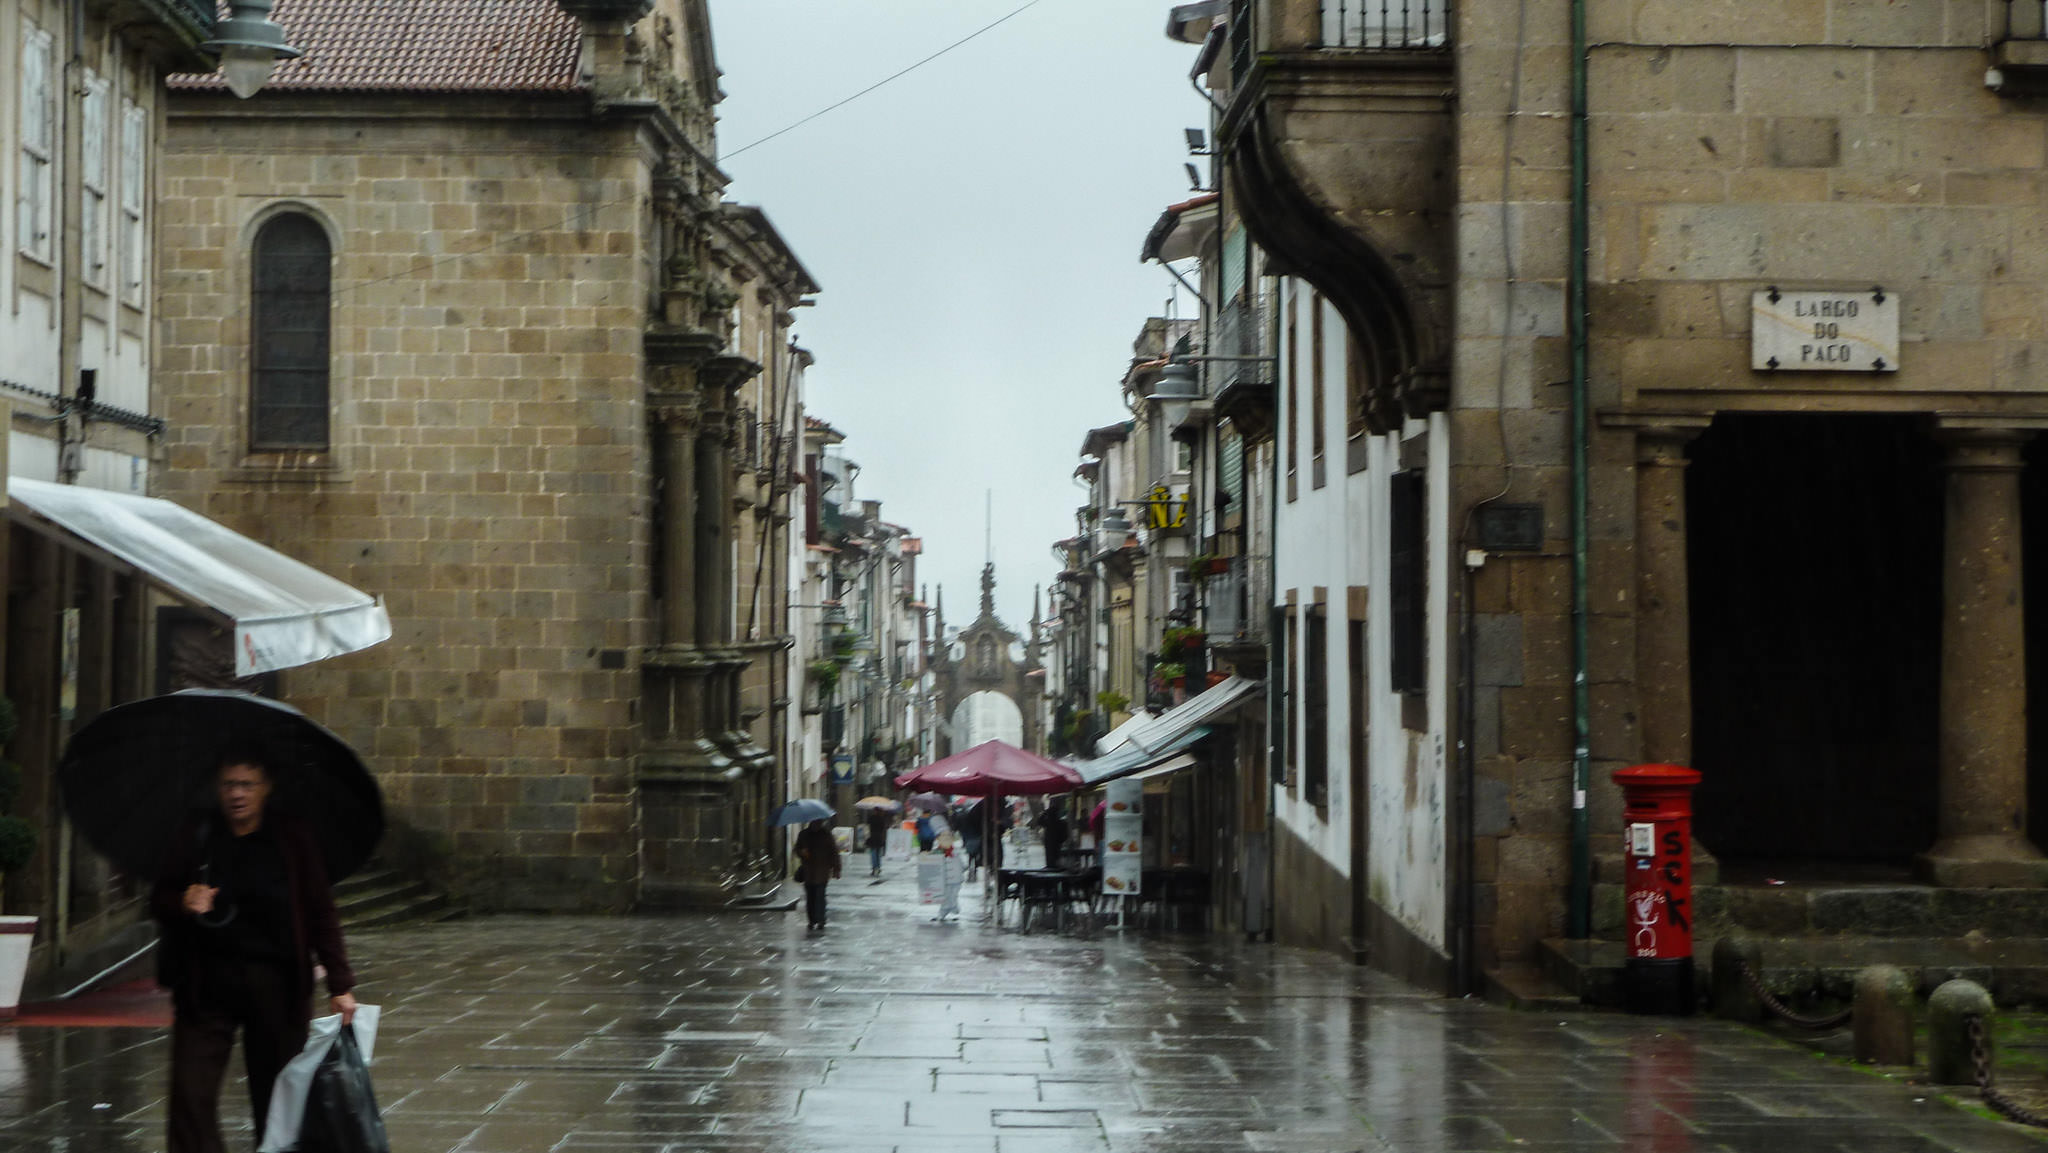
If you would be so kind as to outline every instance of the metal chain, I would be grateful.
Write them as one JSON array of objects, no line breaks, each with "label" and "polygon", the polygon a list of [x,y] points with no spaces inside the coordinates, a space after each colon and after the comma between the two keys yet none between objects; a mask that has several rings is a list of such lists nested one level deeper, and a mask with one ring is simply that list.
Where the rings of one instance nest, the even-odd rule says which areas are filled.
[{"label": "metal chain", "polygon": [[1799,1027],[1818,1030],[1836,1029],[1849,1022],[1853,1014],[1853,1005],[1836,1013],[1818,1017],[1801,1015],[1788,1008],[1764,987],[1759,976],[1749,965],[1746,960],[1738,960],[1739,965],[1747,986],[1763,1005],[1780,1019]]},{"label": "metal chain", "polygon": [[1985,1024],[1981,1015],[1972,1014],[1965,1018],[1971,1046],[1974,1079],[1982,1098],[1988,1107],[2010,1120],[2030,1126],[2048,1128],[2048,1115],[2043,1115],[2014,1102],[1995,1089],[1992,1083],[1991,1059]]}]

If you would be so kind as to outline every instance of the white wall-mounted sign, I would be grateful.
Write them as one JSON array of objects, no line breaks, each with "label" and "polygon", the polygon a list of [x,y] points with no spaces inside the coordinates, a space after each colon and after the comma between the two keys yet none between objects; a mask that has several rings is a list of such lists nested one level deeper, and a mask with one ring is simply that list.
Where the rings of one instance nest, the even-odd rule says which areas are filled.
[{"label": "white wall-mounted sign", "polygon": [[1774,287],[1752,293],[1752,368],[1759,371],[1896,372],[1899,364],[1899,296],[1879,288],[1854,292],[1781,291]]}]

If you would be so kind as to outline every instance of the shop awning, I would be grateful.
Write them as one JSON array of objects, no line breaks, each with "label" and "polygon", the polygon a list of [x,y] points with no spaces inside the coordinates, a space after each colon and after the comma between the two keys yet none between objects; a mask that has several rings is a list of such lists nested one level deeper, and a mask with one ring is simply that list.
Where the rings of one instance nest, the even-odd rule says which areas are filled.
[{"label": "shop awning", "polygon": [[1193,758],[1184,755],[1186,750],[1212,732],[1207,726],[1200,726],[1181,734],[1165,746],[1156,749],[1129,743],[1109,754],[1087,761],[1072,764],[1089,787],[1138,774],[1142,774],[1176,760],[1185,760],[1191,764]]},{"label": "shop awning", "polygon": [[1159,751],[1185,733],[1231,710],[1262,690],[1264,682],[1233,676],[1140,725],[1126,724],[1117,728],[1109,736],[1119,738],[1113,745],[1108,737],[1098,744],[1098,752],[1105,756],[1130,746]]},{"label": "shop awning", "polygon": [[371,647],[391,637],[391,625],[378,599],[172,502],[106,490],[9,477],[9,514],[33,528],[61,530],[181,599],[220,614],[233,624],[236,676],[248,676],[293,667]]},{"label": "shop awning", "polygon": [[1132,775],[1129,779],[1137,781],[1145,781],[1175,773],[1194,766],[1198,762],[1192,754],[1182,753]]}]

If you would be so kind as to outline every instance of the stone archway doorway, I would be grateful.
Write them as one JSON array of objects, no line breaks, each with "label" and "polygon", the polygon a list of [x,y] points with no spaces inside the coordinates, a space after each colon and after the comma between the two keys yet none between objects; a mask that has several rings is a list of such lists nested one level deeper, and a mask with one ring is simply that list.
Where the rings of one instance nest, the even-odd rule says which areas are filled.
[{"label": "stone archway doorway", "polygon": [[1726,880],[1903,877],[1936,837],[1943,576],[1943,457],[1924,419],[1905,416],[1721,414],[1692,446],[1686,480],[1694,762],[1704,776],[1696,797],[1696,833],[1720,859]]},{"label": "stone archway doorway", "polygon": [[1017,747],[1024,747],[1024,727],[1022,711],[1010,697],[998,691],[986,690],[969,694],[955,708],[951,720],[955,751],[963,751],[990,740],[1000,740]]}]

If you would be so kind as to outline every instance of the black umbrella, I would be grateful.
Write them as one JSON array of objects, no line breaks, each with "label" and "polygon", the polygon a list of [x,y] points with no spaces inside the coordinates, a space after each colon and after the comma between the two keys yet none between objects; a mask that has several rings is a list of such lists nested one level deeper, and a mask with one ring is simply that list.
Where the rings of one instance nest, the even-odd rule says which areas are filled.
[{"label": "black umbrella", "polygon": [[382,798],[375,781],[354,750],[338,736],[287,704],[240,692],[194,689],[120,705],[99,715],[72,737],[57,768],[64,804],[73,825],[93,847],[126,872],[153,879],[162,866],[173,838],[189,828],[193,814],[218,809],[216,786],[220,756],[231,749],[255,751],[266,758],[273,787],[266,811],[294,815],[308,824],[320,846],[330,882],[354,872],[372,855],[384,829]]}]

